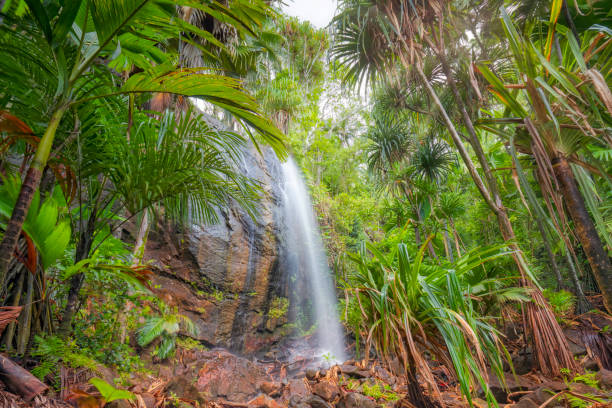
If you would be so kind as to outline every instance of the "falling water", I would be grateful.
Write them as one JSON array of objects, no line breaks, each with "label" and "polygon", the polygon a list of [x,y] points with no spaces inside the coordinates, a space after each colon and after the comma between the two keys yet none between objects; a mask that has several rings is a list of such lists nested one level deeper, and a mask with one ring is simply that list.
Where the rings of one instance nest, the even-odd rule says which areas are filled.
[{"label": "falling water", "polygon": [[345,350],[342,330],[338,317],[336,298],[332,280],[318,226],[305,184],[296,165],[293,160],[289,158],[282,166],[282,172],[284,177],[283,198],[283,210],[285,218],[284,245],[291,260],[288,266],[295,269],[295,275],[298,279],[302,278],[308,280],[308,290],[293,295],[302,298],[297,300],[301,305],[305,299],[311,301],[314,322],[317,326],[317,336],[319,351],[330,358],[337,361],[345,361]]}]

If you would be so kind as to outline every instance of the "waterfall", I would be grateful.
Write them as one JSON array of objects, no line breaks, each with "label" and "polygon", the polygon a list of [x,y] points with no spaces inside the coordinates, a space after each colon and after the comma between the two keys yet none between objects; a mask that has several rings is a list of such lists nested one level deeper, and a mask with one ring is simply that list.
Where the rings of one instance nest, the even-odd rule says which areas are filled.
[{"label": "waterfall", "polygon": [[282,190],[282,201],[283,214],[285,218],[282,236],[283,243],[288,259],[287,266],[295,279],[307,279],[306,285],[298,285],[308,289],[294,291],[292,302],[301,305],[311,303],[312,323],[317,325],[316,331],[317,335],[318,351],[329,359],[337,361],[344,361],[346,357],[342,329],[338,316],[336,297],[330,270],[327,263],[327,259],[317,222],[306,186],[294,161],[290,158],[282,166],[282,174],[284,178],[284,184]]}]

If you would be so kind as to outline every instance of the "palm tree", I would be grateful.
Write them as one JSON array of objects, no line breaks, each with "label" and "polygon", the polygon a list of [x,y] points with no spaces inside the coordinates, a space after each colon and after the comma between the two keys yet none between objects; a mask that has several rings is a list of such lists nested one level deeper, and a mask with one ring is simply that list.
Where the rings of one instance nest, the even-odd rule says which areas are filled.
[{"label": "palm tree", "polygon": [[[265,140],[277,149],[282,149],[281,134],[269,121],[261,116],[257,104],[242,89],[239,81],[211,73],[204,73],[201,68],[196,70],[174,70],[172,52],[161,52],[156,43],[165,43],[170,39],[179,39],[186,30],[193,36],[203,35],[213,43],[211,36],[194,26],[175,18],[174,13],[148,0],[84,0],[42,5],[39,0],[28,1],[29,9],[23,17],[9,12],[0,29],[0,64],[3,73],[0,83],[1,92],[6,95],[1,107],[27,123],[46,123],[40,129],[42,134],[29,167],[18,198],[0,245],[0,285],[4,286],[6,272],[35,190],[39,187],[43,170],[47,165],[56,136],[71,128],[78,130],[74,116],[69,115],[78,105],[119,94],[132,95],[157,92],[202,98],[229,112],[241,122],[259,131]],[[197,5],[200,10],[235,24],[235,30],[253,33],[257,16],[238,14],[216,2]],[[134,75],[121,87],[116,87],[110,67],[104,64],[107,59],[113,68],[136,68],[144,71]],[[130,44],[138,46],[141,52],[136,54],[130,52]],[[154,37],[160,41],[143,40]]]},{"label": "palm tree", "polygon": [[[335,19],[338,33],[338,44],[333,51],[340,62],[349,66],[349,72],[354,78],[375,77],[375,71],[383,72],[394,65],[389,61],[399,60],[406,70],[413,67],[432,101],[439,111],[449,134],[475,185],[490,209],[497,218],[501,235],[513,251],[513,257],[522,277],[521,284],[530,287],[534,302],[527,306],[529,327],[533,334],[535,349],[540,367],[544,372],[558,374],[561,368],[575,368],[575,363],[561,330],[539,289],[533,283],[534,278],[516,241],[513,228],[501,198],[496,178],[491,170],[468,111],[466,102],[461,96],[446,56],[445,41],[450,34],[443,29],[451,24],[446,20],[450,5],[443,1],[415,1],[407,8],[403,2],[390,0],[365,1],[357,0],[347,0],[340,3],[341,12]],[[484,174],[484,181],[469,154],[458,129],[447,112],[438,94],[423,71],[423,58],[431,51],[442,67],[447,85],[451,91],[467,133],[467,139],[473,149]],[[558,352],[550,354],[551,347]],[[440,27],[443,31],[437,32]]]},{"label": "palm tree", "polygon": [[383,177],[386,173],[390,172],[395,164],[405,161],[414,144],[414,138],[406,124],[402,121],[396,118],[390,117],[385,117],[374,114],[373,123],[368,130],[366,137],[370,142],[366,148],[367,160],[368,167],[370,171],[380,173]]},{"label": "palm tree", "polygon": [[461,390],[468,403],[472,402],[473,391],[478,384],[484,390],[489,406],[497,406],[496,402],[488,388],[487,364],[497,376],[503,380],[502,357],[504,349],[495,329],[480,313],[480,308],[472,301],[476,296],[480,299],[495,295],[523,300],[529,299],[514,288],[499,290],[499,282],[491,282],[486,275],[478,273],[489,262],[508,254],[499,247],[479,248],[465,254],[450,268],[438,265],[427,264],[423,256],[426,248],[425,243],[412,258],[405,244],[398,244],[387,257],[375,245],[368,243],[363,246],[358,254],[348,254],[358,269],[348,278],[359,304],[361,331],[366,334],[366,353],[372,345],[386,361],[397,357],[406,370],[408,377],[408,396],[410,403],[420,407],[439,406],[430,401],[419,388],[419,380],[425,384],[431,397],[441,400],[440,392],[436,381],[422,351],[426,350],[446,367],[453,368]]}]

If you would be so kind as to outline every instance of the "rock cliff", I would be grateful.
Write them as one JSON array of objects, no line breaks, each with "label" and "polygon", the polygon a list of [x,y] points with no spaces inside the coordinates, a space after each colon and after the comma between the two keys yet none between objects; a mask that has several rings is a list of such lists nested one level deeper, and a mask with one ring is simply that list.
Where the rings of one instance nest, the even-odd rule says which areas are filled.
[{"label": "rock cliff", "polygon": [[[268,349],[279,341],[287,331],[288,298],[286,274],[282,273],[279,260],[280,184],[280,162],[272,151],[265,150],[261,155],[253,146],[245,151],[241,171],[260,182],[263,189],[257,220],[252,219],[236,205],[218,213],[220,222],[215,225],[192,225],[189,230],[167,234],[151,234],[147,247],[146,256],[158,265],[153,284],[157,293],[168,305],[177,307],[194,322],[198,330],[197,339],[210,346],[219,346],[244,354],[251,354]],[[172,250],[169,240],[175,240],[177,250]]]}]

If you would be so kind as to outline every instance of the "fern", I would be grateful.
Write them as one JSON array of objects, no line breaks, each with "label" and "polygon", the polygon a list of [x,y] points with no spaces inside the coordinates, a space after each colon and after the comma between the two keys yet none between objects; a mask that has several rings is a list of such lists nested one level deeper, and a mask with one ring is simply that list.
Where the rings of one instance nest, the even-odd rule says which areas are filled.
[{"label": "fern", "polygon": [[36,345],[32,352],[32,356],[38,358],[40,362],[38,366],[32,369],[32,374],[42,380],[49,375],[59,375],[58,369],[61,363],[66,366],[73,368],[85,368],[95,372],[99,371],[100,364],[89,356],[79,352],[78,346],[74,343],[66,342],[55,336],[48,336],[46,337],[36,336],[35,341]]}]

